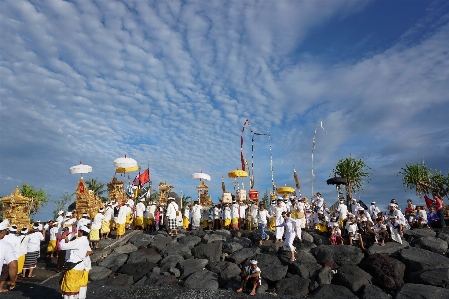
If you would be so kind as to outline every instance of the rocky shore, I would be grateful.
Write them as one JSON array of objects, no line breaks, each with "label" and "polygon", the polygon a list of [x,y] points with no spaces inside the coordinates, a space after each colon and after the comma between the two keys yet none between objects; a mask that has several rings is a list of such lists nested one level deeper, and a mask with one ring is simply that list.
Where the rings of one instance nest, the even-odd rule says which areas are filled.
[{"label": "rocky shore", "polygon": [[[429,229],[415,229],[404,232],[403,243],[387,242],[385,246],[368,243],[366,252],[355,246],[343,245],[329,245],[327,236],[303,231],[303,242],[295,241],[297,252],[295,262],[289,262],[289,253],[283,250],[282,243],[273,243],[273,235],[259,247],[259,234],[254,231],[183,231],[175,238],[162,231],[152,234],[130,230],[122,240],[109,239],[101,241],[102,249],[95,251],[91,257],[93,267],[89,274],[88,298],[246,298],[249,294],[238,294],[234,292],[239,286],[239,275],[242,265],[246,265],[250,259],[257,259],[261,270],[262,284],[256,297],[261,298],[342,298],[348,299],[353,298],[373,299],[392,298],[402,299],[409,298],[449,298],[449,229],[436,232]],[[15,290],[1,295],[4,298],[60,298],[58,283],[61,275],[55,275],[40,283],[24,283]]]}]

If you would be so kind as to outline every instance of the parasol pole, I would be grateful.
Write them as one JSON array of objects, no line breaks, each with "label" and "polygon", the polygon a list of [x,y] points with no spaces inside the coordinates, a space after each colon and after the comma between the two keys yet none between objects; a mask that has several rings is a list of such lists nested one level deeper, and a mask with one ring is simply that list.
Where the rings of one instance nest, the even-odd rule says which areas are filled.
[{"label": "parasol pole", "polygon": [[314,194],[314,177],[315,177],[313,169],[314,163],[314,153],[316,142],[316,135],[318,127],[319,126],[323,129],[324,133],[327,133],[324,128],[322,124],[322,121],[320,121],[319,125],[318,123],[315,129],[312,144],[312,197]]}]

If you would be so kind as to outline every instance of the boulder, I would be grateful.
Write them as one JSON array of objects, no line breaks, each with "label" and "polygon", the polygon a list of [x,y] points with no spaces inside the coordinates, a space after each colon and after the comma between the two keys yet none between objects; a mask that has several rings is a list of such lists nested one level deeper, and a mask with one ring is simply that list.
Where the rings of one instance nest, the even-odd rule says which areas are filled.
[{"label": "boulder", "polygon": [[104,279],[108,277],[112,272],[109,268],[97,266],[92,266],[92,268],[89,272],[88,278],[92,281],[96,281]]},{"label": "boulder", "polygon": [[180,262],[184,260],[184,259],[182,256],[178,255],[170,255],[172,256],[168,256],[161,260],[159,264],[162,272],[167,272],[170,268],[175,267]]},{"label": "boulder", "polygon": [[310,250],[320,264],[326,261],[330,261],[338,265],[356,265],[360,263],[364,256],[360,248],[352,246],[344,245],[324,245],[317,247]]},{"label": "boulder", "polygon": [[307,232],[308,231],[302,230],[301,235],[303,242],[306,241],[313,243],[314,240],[312,235]]},{"label": "boulder", "polygon": [[312,249],[318,247],[314,243],[308,240],[304,240],[301,242],[294,243],[294,244],[298,252],[303,251],[310,251]]},{"label": "boulder", "polygon": [[131,253],[127,262],[128,263],[133,263],[150,262],[157,263],[162,259],[161,255],[157,253],[154,249],[150,248],[143,248]]},{"label": "boulder", "polygon": [[406,269],[408,273],[416,272],[438,268],[449,268],[449,259],[441,255],[424,249],[416,248],[410,247],[412,248],[405,249],[400,252],[400,258],[402,262],[406,265]]},{"label": "boulder", "polygon": [[147,280],[145,281],[144,285],[161,286],[165,286],[169,285],[176,286],[178,285],[178,279],[173,275],[162,275],[155,273],[150,273]]},{"label": "boulder", "polygon": [[374,254],[370,256],[359,265],[362,269],[371,274],[373,278],[373,284],[383,289],[390,290],[395,290],[404,284],[404,276],[406,267],[402,262],[396,259],[392,258],[387,255],[383,254]]},{"label": "boulder", "polygon": [[358,297],[352,293],[349,289],[343,286],[331,284],[327,285],[324,285],[318,288],[313,294],[310,298],[323,299],[358,299]]},{"label": "boulder", "polygon": [[204,244],[197,246],[192,249],[192,255],[197,259],[203,259],[201,258],[208,259],[210,263],[211,262],[215,262],[220,261],[221,256],[222,252],[222,243],[220,242],[216,242],[214,243]]},{"label": "boulder", "polygon": [[182,280],[186,279],[188,276],[197,271],[202,270],[205,268],[209,261],[206,259],[191,259],[187,260],[183,260],[177,264],[177,268],[180,269],[181,275],[179,278]]},{"label": "boulder", "polygon": [[198,236],[196,237],[203,238],[206,234],[206,232],[202,230],[193,230],[189,232],[189,235],[194,236]]},{"label": "boulder", "polygon": [[365,286],[364,287],[361,293],[361,299],[391,299],[392,297],[391,295],[387,294],[381,289],[378,287],[374,285],[369,284]]},{"label": "boulder", "polygon": [[213,234],[208,234],[203,237],[202,241],[204,244],[208,244],[214,242],[226,242],[226,237],[220,234],[215,234],[215,233]]},{"label": "boulder", "polygon": [[316,282],[320,285],[331,284],[333,276],[331,267],[325,266],[318,270],[318,273],[316,277]]},{"label": "boulder", "polygon": [[332,283],[344,286],[351,290],[353,293],[357,292],[364,286],[371,283],[372,278],[370,274],[364,271],[356,265],[344,265],[340,267],[339,266],[337,274],[333,277]]},{"label": "boulder", "polygon": [[128,263],[122,266],[117,272],[118,273],[126,274],[132,276],[135,282],[139,280],[143,277],[147,275],[155,266],[156,268],[156,264],[151,262],[144,262],[142,263],[135,263],[137,264]]},{"label": "boulder", "polygon": [[278,257],[274,255],[262,254],[258,254],[254,256],[254,259],[258,261],[258,266],[261,270],[261,277],[265,279],[269,282],[276,282],[280,280],[286,276],[288,268],[288,265],[284,266],[278,258]]},{"label": "boulder", "polygon": [[180,277],[180,270],[176,268],[173,267],[169,269],[168,273],[169,273],[176,277],[176,278]]},{"label": "boulder", "polygon": [[234,253],[234,252],[243,248],[244,247],[240,244],[235,242],[228,242],[223,244],[223,252],[230,254]]},{"label": "boulder", "polygon": [[244,248],[247,248],[252,247],[253,243],[249,238],[243,237],[235,237],[231,239],[230,238],[230,242],[233,242],[241,244]]},{"label": "boulder", "polygon": [[407,282],[418,284],[432,285],[433,286],[449,289],[449,268],[442,268],[438,269],[433,269],[419,272],[415,272],[410,275]]},{"label": "boulder", "polygon": [[97,263],[98,266],[107,268],[111,268],[115,266],[117,267],[121,267],[128,259],[128,255],[126,254],[122,254],[115,252],[113,252],[110,254],[104,259],[98,262]]},{"label": "boulder", "polygon": [[293,263],[289,264],[289,272],[293,274],[297,274],[302,278],[314,280],[317,275],[318,275],[319,271],[322,267],[322,266],[316,263],[302,263],[297,259],[298,260]]},{"label": "boulder", "polygon": [[297,275],[294,275],[294,276],[287,278],[282,279],[276,283],[276,294],[279,295],[300,296],[304,297],[308,295],[309,291],[309,285],[310,281],[307,279],[302,278]]},{"label": "boulder", "polygon": [[192,235],[188,235],[186,236],[177,240],[178,243],[191,249],[198,244],[201,243],[201,238],[197,236]]},{"label": "boulder", "polygon": [[184,257],[185,258],[191,256],[191,250],[187,247],[176,242],[177,243],[171,243],[169,244],[160,252],[163,257],[165,257],[173,255],[179,255]]},{"label": "boulder", "polygon": [[436,236],[436,232],[431,229],[428,229],[424,228],[422,229],[418,229],[404,230],[403,237],[408,240],[411,239],[416,239],[424,237],[434,237]]},{"label": "boulder", "polygon": [[449,232],[445,231],[440,231],[437,236],[437,238],[438,238],[447,242],[448,244],[449,242]]},{"label": "boulder", "polygon": [[414,284],[408,283],[403,285],[401,289],[396,293],[395,299],[410,299],[415,298],[426,299],[449,298],[449,289],[442,288],[434,286],[427,285],[421,284]]},{"label": "boulder", "polygon": [[[299,252],[295,253],[296,262],[300,264],[313,263],[317,263],[316,259],[310,252],[306,251],[297,251]],[[279,259],[285,264],[290,264],[290,258],[291,254],[290,251],[284,251],[279,255]]]},{"label": "boulder", "polygon": [[393,241],[389,242],[385,242],[385,246],[381,246],[378,244],[373,244],[373,245],[369,247],[367,251],[369,255],[378,254],[382,254],[391,255],[396,254],[402,250],[406,248],[409,248],[409,244],[407,241],[403,241],[403,244],[398,243]]},{"label": "boulder", "polygon": [[445,241],[441,239],[432,237],[423,237],[413,241],[412,244],[416,247],[417,247],[431,251],[435,253],[441,254],[443,255],[447,252],[448,248],[448,243]]},{"label": "boulder", "polygon": [[241,269],[234,263],[226,261],[219,261],[217,262],[211,262],[205,267],[209,270],[217,274],[221,279],[226,280],[230,280],[231,278],[240,277]]},{"label": "boulder", "polygon": [[154,240],[148,245],[149,247],[154,249],[158,252],[160,252],[170,243],[174,242],[173,238],[169,236],[160,235],[156,235]]},{"label": "boulder", "polygon": [[124,254],[130,253],[138,250],[138,249],[135,245],[128,243],[128,244],[115,248],[114,251],[115,252],[119,253]]},{"label": "boulder", "polygon": [[138,233],[129,239],[129,243],[130,243],[136,246],[137,248],[142,247],[147,247],[153,240],[154,242],[155,237],[156,236],[142,233]]},{"label": "boulder", "polygon": [[257,248],[243,248],[239,250],[236,251],[225,259],[236,264],[240,264],[246,260],[246,259],[251,258],[257,254],[260,253],[260,249],[256,247]]},{"label": "boulder", "polygon": [[184,282],[184,286],[189,288],[196,289],[204,289],[217,290],[219,286],[218,281],[218,277],[216,273],[206,270],[199,270],[190,275]]},{"label": "boulder", "polygon": [[214,231],[214,234],[220,235],[226,238],[227,239],[233,238],[232,237],[232,235],[230,230],[222,229],[223,230],[218,230]]}]

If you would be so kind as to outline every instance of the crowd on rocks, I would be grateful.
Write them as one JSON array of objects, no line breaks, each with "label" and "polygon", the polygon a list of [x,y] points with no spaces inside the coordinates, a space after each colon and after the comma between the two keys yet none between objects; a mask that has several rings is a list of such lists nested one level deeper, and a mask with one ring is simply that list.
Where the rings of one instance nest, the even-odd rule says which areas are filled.
[{"label": "crowd on rocks", "polygon": [[[86,213],[76,220],[74,212],[59,212],[56,220],[43,225],[39,222],[34,224],[32,231],[23,230],[17,233],[17,227],[4,221],[0,226],[0,245],[5,256],[0,282],[3,292],[14,287],[16,282],[33,275],[42,242],[48,240],[47,255],[58,259],[56,272],[65,271],[61,284],[61,291],[64,298],[86,298],[88,280],[103,279],[114,273],[132,273],[144,265],[144,275],[134,275],[130,284],[136,283],[136,276],[141,284],[159,283],[161,274],[171,283],[183,281],[185,286],[196,287],[193,281],[214,280],[213,285],[230,287],[241,293],[249,283],[250,295],[266,291],[270,283],[278,292],[289,294],[298,282],[308,286],[297,295],[304,296],[331,282],[343,279],[342,285],[348,287],[347,280],[340,277],[346,273],[359,274],[364,278],[363,285],[371,285],[373,280],[360,271],[374,271],[366,263],[361,263],[364,256],[387,255],[380,258],[395,266],[389,256],[407,251],[410,245],[403,237],[408,236],[414,247],[440,254],[442,259],[447,253],[447,241],[440,242],[449,235],[445,230],[444,217],[439,217],[442,206],[441,200],[435,196],[428,214],[424,208],[417,209],[408,199],[404,214],[393,199],[387,212],[381,212],[374,201],[366,210],[353,198],[349,207],[342,200],[334,211],[330,211],[320,193],[316,193],[309,205],[307,197],[278,198],[267,208],[263,205],[236,203],[204,208],[197,202],[185,208],[182,217],[174,198],[169,197],[167,207],[163,208],[152,202],[147,204],[143,198],[136,205],[131,198],[122,205],[108,201],[91,220]],[[104,259],[91,263],[90,255],[97,250],[101,251],[100,240],[114,236],[119,240],[131,229],[141,232],[126,244],[102,255]],[[384,291],[395,290],[404,283],[400,280],[392,287],[382,282],[378,283]],[[195,271],[205,267],[216,275],[204,277],[204,273],[193,276]],[[332,249],[315,249],[316,245],[328,245],[336,248],[338,259]],[[442,230],[439,234],[443,238],[434,238],[435,232],[429,228],[439,226]],[[337,246],[346,244],[351,245],[358,243],[363,252],[354,251],[357,247]],[[394,240],[401,247],[385,246],[388,240]],[[356,294],[361,290],[351,285],[350,290]],[[112,263],[107,271],[98,271],[108,265],[108,260]],[[8,289],[2,287],[9,276]],[[239,277],[239,281],[230,283],[229,279]],[[170,261],[168,269],[163,260]],[[232,274],[223,274],[233,268]],[[141,253],[133,258],[133,252]],[[326,267],[326,273],[319,274]],[[445,260],[442,265],[449,267]],[[422,232],[416,235],[412,231]],[[357,265],[361,268],[350,268]],[[355,258],[355,262],[347,257]],[[273,273],[278,273],[275,279]]]}]

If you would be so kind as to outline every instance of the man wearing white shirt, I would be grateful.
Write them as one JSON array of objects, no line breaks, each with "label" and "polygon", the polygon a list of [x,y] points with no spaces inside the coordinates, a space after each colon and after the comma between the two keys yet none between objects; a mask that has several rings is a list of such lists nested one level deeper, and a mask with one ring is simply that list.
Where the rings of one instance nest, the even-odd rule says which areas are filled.
[{"label": "man wearing white shirt", "polygon": [[345,220],[347,219],[348,209],[345,203],[344,204],[344,200],[340,200],[339,204],[337,208],[338,216],[338,223],[340,228],[343,228]]},{"label": "man wearing white shirt", "polygon": [[83,217],[79,219],[77,223],[77,229],[78,231],[81,226],[86,226],[86,227],[92,222],[88,219],[89,215],[87,213],[83,213],[82,216]]},{"label": "man wearing white shirt", "polygon": [[116,239],[120,239],[121,237],[125,232],[126,221],[128,216],[131,212],[130,203],[128,200],[124,205],[120,207],[116,221]]},{"label": "man wearing white shirt", "polygon": [[176,219],[178,211],[178,206],[175,202],[173,197],[169,197],[168,200],[168,204],[166,214],[165,216],[167,220],[168,228],[168,234],[171,236],[176,236],[177,234],[177,228]]},{"label": "man wearing white shirt", "polygon": [[226,229],[229,229],[230,227],[232,217],[231,212],[231,207],[230,209],[229,204],[225,204],[223,210],[222,216],[223,220],[223,224]]},{"label": "man wearing white shirt", "polygon": [[145,199],[143,198],[142,197],[136,205],[135,210],[136,216],[134,224],[135,229],[143,230],[144,222],[143,214],[146,208],[144,203]]},{"label": "man wearing white shirt", "polygon": [[[2,268],[6,271],[10,278],[9,286],[9,290],[14,289],[17,278],[18,267],[16,254],[12,245],[4,240],[3,240],[7,232],[8,224],[9,226],[9,222],[6,218],[4,221],[0,223],[0,260],[3,264],[8,266]],[[0,292],[7,292],[8,290],[1,289]],[[4,281],[2,285],[1,283],[1,287],[3,287]],[[7,278],[6,272],[5,275]]]},{"label": "man wearing white shirt", "polygon": [[104,209],[102,208],[100,209],[99,209],[97,214],[94,217],[91,227],[89,237],[91,247],[97,249],[99,248],[100,235],[100,231],[104,217]]},{"label": "man wearing white shirt", "polygon": [[61,240],[60,245],[61,249],[68,251],[68,257],[67,262],[75,266],[65,272],[61,285],[61,291],[64,299],[80,298],[80,290],[87,278],[84,276],[88,274],[84,271],[86,267],[85,261],[86,257],[92,253],[92,251],[89,246],[88,236],[90,231],[86,226],[80,226],[78,233],[78,237],[70,242],[68,237],[66,236]]},{"label": "man wearing white shirt", "polygon": [[58,213],[58,217],[57,217],[56,221],[58,224],[58,228],[60,228],[64,220],[64,215],[63,217],[64,211],[60,210]]},{"label": "man wearing white shirt", "polygon": [[372,201],[370,207],[368,208],[368,212],[369,214],[372,219],[376,219],[378,214],[379,212],[380,214],[380,209],[376,206],[376,202],[374,201]]},{"label": "man wearing white shirt", "polygon": [[101,231],[102,239],[107,239],[111,229],[111,219],[112,221],[114,211],[113,210],[111,202],[110,204],[109,202],[106,206],[103,220],[102,221]]},{"label": "man wearing white shirt", "polygon": [[260,243],[258,244],[262,245],[263,240],[268,240],[269,238],[270,237],[266,234],[265,229],[267,226],[268,219],[270,215],[269,214],[268,210],[266,210],[264,205],[262,203],[259,208],[257,218],[259,231],[260,235]]},{"label": "man wearing white shirt", "polygon": [[38,225],[34,225],[33,228],[33,232],[32,232],[28,235],[30,239],[29,240],[27,249],[27,253],[25,257],[24,268],[23,266],[22,276],[25,277],[26,271],[28,268],[29,272],[28,278],[33,277],[33,271],[37,264],[37,260],[40,255],[40,246],[42,241],[43,243],[44,239],[44,238],[42,234],[39,230],[39,229]]}]

